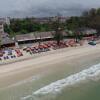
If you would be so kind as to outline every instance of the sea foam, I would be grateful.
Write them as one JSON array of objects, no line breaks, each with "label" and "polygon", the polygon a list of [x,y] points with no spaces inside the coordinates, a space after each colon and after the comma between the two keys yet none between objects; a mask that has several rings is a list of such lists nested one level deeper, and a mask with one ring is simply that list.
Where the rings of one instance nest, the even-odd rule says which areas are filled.
[{"label": "sea foam", "polygon": [[[98,65],[94,65],[89,68],[82,71],[78,73],[71,75],[70,76],[65,78],[52,83],[42,88],[41,88],[38,90],[34,92],[33,92],[32,96],[34,97],[35,96],[42,95],[51,94],[55,94],[61,92],[61,90],[65,87],[72,86],[83,81],[93,79],[91,80],[95,80],[95,78],[99,77],[100,79],[99,74],[100,76],[100,64],[96,64]],[[20,99],[22,100],[26,100],[24,96],[23,98]],[[27,98],[28,100],[28,95]]]},{"label": "sea foam", "polygon": [[59,92],[65,87],[73,85],[85,80],[89,79],[93,79],[97,76],[100,75],[100,64],[96,64],[98,65],[95,65],[78,73],[71,75],[68,77],[64,79],[56,81],[56,82],[51,83],[51,84],[44,87],[34,92],[33,91],[33,95],[39,95],[37,94],[44,95],[50,93],[55,93]]}]

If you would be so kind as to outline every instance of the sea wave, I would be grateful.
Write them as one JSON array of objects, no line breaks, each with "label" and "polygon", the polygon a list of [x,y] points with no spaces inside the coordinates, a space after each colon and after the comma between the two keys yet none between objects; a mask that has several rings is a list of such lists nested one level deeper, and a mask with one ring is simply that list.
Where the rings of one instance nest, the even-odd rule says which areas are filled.
[{"label": "sea wave", "polygon": [[21,98],[21,100],[26,100],[32,98],[32,95],[28,95],[28,96]]},{"label": "sea wave", "polygon": [[12,84],[5,88],[9,88],[21,85],[27,83],[32,82],[36,80],[40,79],[40,75],[36,75],[38,76],[33,76],[29,78],[18,82],[14,84]]},{"label": "sea wave", "polygon": [[[71,86],[72,86],[85,80],[93,79],[91,80],[93,80],[97,78],[97,75],[100,79],[99,74],[100,76],[100,64],[98,64],[91,66],[91,67],[80,72],[75,74],[71,75],[70,76],[65,78],[52,83],[42,88],[41,88],[38,90],[34,92],[33,92],[32,96],[34,97],[35,96],[42,95],[51,94],[55,94],[61,92],[61,91],[64,87]],[[24,100],[27,100],[25,98],[24,96]]]}]

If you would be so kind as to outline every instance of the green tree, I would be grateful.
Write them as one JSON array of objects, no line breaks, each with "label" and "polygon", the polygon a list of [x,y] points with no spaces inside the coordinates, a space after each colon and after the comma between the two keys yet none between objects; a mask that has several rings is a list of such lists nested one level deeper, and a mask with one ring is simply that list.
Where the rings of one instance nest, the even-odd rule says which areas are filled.
[{"label": "green tree", "polygon": [[58,41],[57,42],[57,45],[60,45],[60,41],[63,40],[63,31],[62,33],[63,29],[63,28],[60,24],[60,18],[61,17],[57,16],[57,19],[54,23],[53,21],[53,25],[52,25],[55,32],[53,35],[54,35],[54,40]]},{"label": "green tree", "polygon": [[27,34],[28,33],[27,30],[23,29],[19,32],[22,34]]},{"label": "green tree", "polygon": [[100,8],[98,8],[97,11],[97,15],[99,15],[100,17]]},{"label": "green tree", "polygon": [[90,9],[89,14],[90,17],[94,17],[96,15],[97,11],[95,8],[91,8],[93,9]]},{"label": "green tree", "polygon": [[71,17],[68,21],[67,19],[67,23],[66,26],[67,24],[67,29],[70,30],[74,30],[80,27],[81,23],[80,25],[80,18],[78,17]]},{"label": "green tree", "polygon": [[4,31],[10,34],[12,31],[9,25],[5,24],[4,27]]}]

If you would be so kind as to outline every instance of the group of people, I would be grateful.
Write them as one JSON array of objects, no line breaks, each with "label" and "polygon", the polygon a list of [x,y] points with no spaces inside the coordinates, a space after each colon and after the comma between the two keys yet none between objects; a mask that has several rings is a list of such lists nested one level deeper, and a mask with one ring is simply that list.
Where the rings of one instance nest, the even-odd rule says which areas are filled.
[{"label": "group of people", "polygon": [[20,49],[15,49],[9,48],[5,48],[1,50],[0,51],[0,60],[4,60],[13,59],[14,58],[23,56],[23,54]]},{"label": "group of people", "polygon": [[[52,41],[41,43],[40,44],[31,46],[25,47],[22,49],[17,49],[9,48],[5,48],[1,50],[0,51],[0,60],[4,60],[11,59],[23,56],[24,54],[24,52],[31,54],[31,55],[34,54],[45,52],[53,50],[55,50],[68,47],[76,47],[77,45],[77,44],[74,39],[70,39],[70,40],[60,42],[58,46],[57,42],[53,41]],[[80,42],[80,45],[84,44]]]},{"label": "group of people", "polygon": [[[77,46],[77,42],[76,44],[75,40],[72,39],[68,41],[63,41],[59,43],[59,44],[58,46],[57,42],[53,41],[45,42],[35,46],[31,46],[23,48],[23,51],[27,51],[26,52],[31,54],[32,55],[33,54],[45,52],[53,50],[55,50],[68,47],[73,47]],[[82,45],[82,44],[83,43],[79,44]]]}]

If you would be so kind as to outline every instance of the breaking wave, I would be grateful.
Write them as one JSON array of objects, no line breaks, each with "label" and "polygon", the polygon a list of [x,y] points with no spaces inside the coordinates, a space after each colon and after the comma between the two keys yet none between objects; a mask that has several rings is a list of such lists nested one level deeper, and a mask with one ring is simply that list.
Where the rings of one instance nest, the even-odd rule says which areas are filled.
[{"label": "breaking wave", "polygon": [[[61,92],[61,90],[65,87],[74,85],[83,81],[91,79],[92,80],[94,80],[100,78],[99,76],[100,74],[100,64],[96,64],[98,65],[94,65],[89,68],[82,71],[78,73],[71,75],[70,76],[65,78],[66,79],[59,80],[48,85],[42,88],[41,88],[38,90],[34,92],[33,93],[30,97],[32,98],[33,96],[33,98],[37,96],[45,95],[50,94],[55,94]],[[26,97],[21,98],[21,100],[27,100],[28,98],[28,96]]]}]

